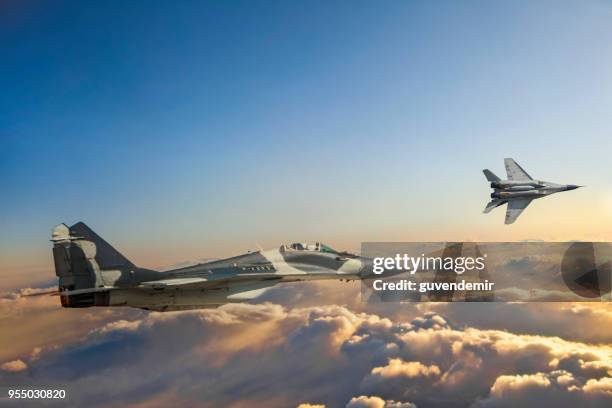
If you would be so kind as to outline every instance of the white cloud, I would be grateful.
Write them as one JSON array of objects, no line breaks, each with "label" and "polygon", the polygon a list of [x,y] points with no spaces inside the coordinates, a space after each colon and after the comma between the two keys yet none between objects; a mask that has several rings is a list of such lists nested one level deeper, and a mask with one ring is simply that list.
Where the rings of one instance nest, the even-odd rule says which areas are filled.
[{"label": "white cloud", "polygon": [[497,377],[491,389],[491,395],[502,399],[506,393],[515,393],[534,388],[546,388],[552,386],[550,381],[543,373],[539,373],[531,375],[504,375]]},{"label": "white cloud", "polygon": [[440,369],[435,365],[427,366],[417,361],[406,362],[399,358],[389,359],[389,363],[385,366],[373,368],[371,372],[372,376],[389,377],[400,377],[400,376],[409,378],[420,377],[436,377],[440,375]]},{"label": "white cloud", "polygon": [[391,400],[383,400],[382,398],[375,396],[361,396],[357,397],[354,397],[347,403],[346,408],[416,408],[416,405],[409,402],[398,402]]},{"label": "white cloud", "polygon": [[601,393],[610,397],[612,397],[612,378],[608,377],[607,378],[595,379],[589,379],[586,383],[582,388],[583,391],[587,393]]},{"label": "white cloud", "polygon": [[[542,312],[530,305],[485,304],[477,307],[452,304],[369,305],[358,302],[346,307],[335,305],[320,306],[286,307],[271,303],[226,305],[218,309],[171,313],[146,313],[124,309],[64,310],[56,304],[31,307],[26,302],[38,302],[37,298],[7,299],[35,324],[45,330],[54,330],[71,341],[40,344],[24,337],[23,353],[3,359],[10,362],[20,360],[29,368],[26,382],[37,383],[52,381],[68,388],[76,403],[90,401],[93,393],[104,393],[110,405],[145,404],[163,396],[179,396],[184,405],[195,405],[204,398],[216,407],[265,401],[269,407],[297,406],[306,401],[331,407],[382,401],[383,407],[408,406],[506,406],[537,401],[553,404],[603,406],[610,402],[609,379],[612,368],[612,349],[605,340],[599,344],[579,340],[581,328],[586,338],[603,339],[605,329],[587,331],[588,324],[608,322],[610,314],[605,305],[602,312],[591,305],[573,304],[540,305]],[[540,321],[546,330],[572,334],[573,342],[554,335],[533,334]],[[560,316],[564,315],[578,326],[570,330]],[[51,316],[49,329],[37,320]],[[523,334],[501,329],[505,323]],[[548,315],[554,323],[547,325],[545,318],[537,313]],[[522,315],[529,325],[518,322]],[[284,384],[272,389],[269,384]],[[489,315],[482,306],[492,309]],[[74,331],[63,334],[67,327]]]},{"label": "white cloud", "polygon": [[0,370],[2,370],[8,372],[19,372],[27,369],[27,364],[21,360],[12,360],[14,361],[9,361],[4,363],[0,366]]}]

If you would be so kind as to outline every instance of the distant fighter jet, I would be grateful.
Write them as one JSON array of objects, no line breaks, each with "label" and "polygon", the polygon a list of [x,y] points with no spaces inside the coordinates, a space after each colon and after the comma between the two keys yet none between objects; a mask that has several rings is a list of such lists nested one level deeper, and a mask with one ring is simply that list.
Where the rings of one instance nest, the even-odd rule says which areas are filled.
[{"label": "distant fighter jet", "polygon": [[563,185],[540,180],[535,180],[511,158],[506,158],[504,161],[507,174],[507,180],[502,180],[488,169],[482,170],[494,191],[490,196],[492,199],[485,208],[484,213],[488,213],[493,209],[499,206],[508,203],[505,220],[505,224],[512,224],[529,204],[532,200],[544,197],[556,193],[576,189],[583,186],[571,185]]},{"label": "distant fighter jet", "polygon": [[309,244],[299,243],[284,245],[272,250],[252,252],[229,258],[163,272],[137,267],[83,223],[79,222],[71,227],[61,224],[55,227],[52,232],[53,252],[56,275],[60,278],[58,291],[52,293],[60,296],[62,306],[74,308],[96,306],[128,306],[150,310],[163,311],[213,308],[226,303],[241,302],[258,297],[273,286],[282,282],[329,279],[344,280],[358,280],[364,278],[364,258],[345,252],[339,252],[322,243]]}]

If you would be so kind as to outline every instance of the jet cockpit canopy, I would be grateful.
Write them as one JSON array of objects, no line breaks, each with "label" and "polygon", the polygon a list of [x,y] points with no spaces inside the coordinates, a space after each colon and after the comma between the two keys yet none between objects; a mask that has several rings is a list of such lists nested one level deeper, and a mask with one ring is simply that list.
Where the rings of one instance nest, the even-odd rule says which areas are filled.
[{"label": "jet cockpit canopy", "polygon": [[305,243],[293,243],[286,245],[282,245],[280,249],[281,252],[286,251],[311,251],[327,253],[336,254],[340,253],[329,246],[320,242],[317,242],[313,244]]}]

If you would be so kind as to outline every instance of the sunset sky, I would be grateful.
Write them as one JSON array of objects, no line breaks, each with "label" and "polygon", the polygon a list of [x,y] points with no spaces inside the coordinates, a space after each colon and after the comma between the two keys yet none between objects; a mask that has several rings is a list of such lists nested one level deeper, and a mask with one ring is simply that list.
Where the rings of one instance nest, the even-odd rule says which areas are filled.
[{"label": "sunset sky", "polygon": [[[0,210],[2,225],[0,241],[0,323],[5,366],[2,383],[33,369],[43,381],[53,378],[55,366],[75,364],[92,344],[109,344],[81,368],[108,357],[104,352],[125,339],[144,351],[134,357],[133,374],[151,369],[139,361],[154,352],[174,354],[174,347],[147,340],[163,329],[202,335],[201,342],[188,343],[180,359],[195,355],[247,388],[252,378],[237,367],[238,355],[251,359],[260,349],[242,344],[244,336],[233,324],[242,320],[269,355],[260,367],[278,364],[270,347],[301,346],[297,338],[303,330],[314,356],[323,348],[342,370],[313,369],[313,373],[370,372],[358,392],[346,383],[341,395],[319,399],[313,390],[303,402],[340,406],[363,393],[398,400],[397,384],[381,386],[384,368],[393,358],[414,359],[414,352],[383,354],[357,368],[334,359],[349,359],[361,342],[352,336],[408,341],[395,328],[419,318],[434,321],[434,315],[454,322],[428,328],[453,350],[453,338],[466,330],[508,330],[506,341],[496,334],[471,332],[488,354],[492,343],[523,344],[525,335],[542,335],[547,364],[575,346],[602,362],[593,377],[574,370],[575,384],[586,395],[600,386],[612,393],[607,357],[612,339],[612,311],[607,305],[549,306],[483,305],[472,318],[464,306],[411,305],[406,311],[374,309],[349,301],[359,288],[311,284],[278,291],[313,297],[307,302],[287,294],[263,303],[163,318],[131,310],[61,310],[56,299],[22,298],[19,289],[55,286],[49,233],[56,224],[84,221],[140,267],[165,268],[184,262],[235,255],[245,251],[295,241],[323,241],[338,249],[358,250],[362,241],[421,241],[612,240],[612,4],[607,1],[411,1],[215,2],[9,1],[0,4]],[[588,187],[534,202],[513,226],[503,225],[504,209],[482,214],[491,192],[481,170],[485,167],[504,177],[503,157],[512,157],[536,178]],[[432,356],[422,367],[406,366],[449,387],[440,395],[450,395],[454,383],[469,402],[492,407],[511,379],[498,379],[497,391],[464,389],[461,377],[451,379],[452,356]],[[117,398],[142,406],[155,406],[137,397],[162,378],[118,390]],[[535,375],[515,381],[538,385],[562,375],[540,366],[508,374]],[[187,399],[202,395],[180,379],[160,388],[159,401],[169,401],[188,388]],[[282,393],[252,394],[275,407],[297,402]],[[502,360],[493,362],[489,372],[503,377]],[[25,319],[24,329],[8,334],[17,317]],[[485,356],[466,352],[464,363],[470,365]],[[208,329],[224,333],[233,340],[226,345]],[[43,334],[44,341],[21,341],[34,333]],[[235,402],[221,392],[216,401],[223,405]],[[249,318],[255,314],[266,327],[257,329]],[[83,391],[97,380],[84,374]],[[278,331],[280,343],[263,346]],[[548,336],[559,336],[564,343],[552,346]],[[427,400],[407,392],[406,401]],[[380,327],[372,320],[390,318]],[[503,327],[496,316],[508,316]],[[220,351],[216,360],[207,348]],[[543,329],[544,314],[552,318]],[[310,386],[295,382],[295,390]]]}]

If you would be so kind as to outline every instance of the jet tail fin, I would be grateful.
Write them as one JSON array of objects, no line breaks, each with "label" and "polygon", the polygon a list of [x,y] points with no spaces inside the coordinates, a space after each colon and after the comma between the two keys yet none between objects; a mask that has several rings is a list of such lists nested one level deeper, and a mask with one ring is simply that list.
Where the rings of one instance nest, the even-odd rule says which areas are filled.
[{"label": "jet tail fin", "polygon": [[[117,271],[121,275],[129,275],[131,270],[136,269],[135,265],[121,254],[83,223],[81,222],[69,227],[63,223],[55,227],[52,234],[53,254],[56,274],[59,279],[59,290],[63,307],[75,307],[104,306],[108,305],[108,291],[109,287],[104,280],[102,271],[109,270]],[[68,290],[73,294],[68,294]]]},{"label": "jet tail fin", "polygon": [[134,268],[135,265],[87,226],[84,222],[79,222],[70,227],[70,233],[74,236],[94,243],[96,248],[96,260],[101,270],[112,269],[118,269],[125,267]]},{"label": "jet tail fin", "polygon": [[483,212],[486,213],[488,213],[493,209],[506,203],[507,202],[506,200],[494,199],[487,204]]},{"label": "jet tail fin", "polygon": [[485,176],[489,182],[495,182],[500,181],[500,178],[494,174],[494,173],[487,169],[484,169],[483,172]]}]

